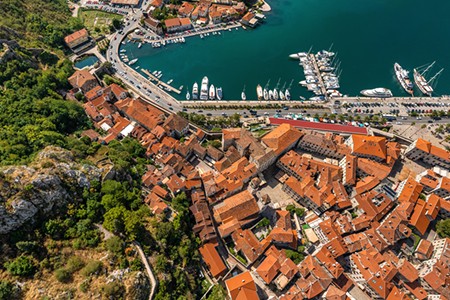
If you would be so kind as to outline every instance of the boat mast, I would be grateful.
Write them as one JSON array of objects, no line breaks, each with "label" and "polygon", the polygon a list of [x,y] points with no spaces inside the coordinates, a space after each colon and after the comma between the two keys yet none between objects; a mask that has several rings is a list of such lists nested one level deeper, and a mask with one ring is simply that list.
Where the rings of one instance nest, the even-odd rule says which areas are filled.
[{"label": "boat mast", "polygon": [[329,52],[331,52],[332,46],[333,48],[334,43],[332,43],[329,48],[328,51]]},{"label": "boat mast", "polygon": [[435,61],[429,65],[421,74],[422,76],[434,65],[436,61]]},{"label": "boat mast", "polygon": [[437,79],[435,78],[437,77],[441,74],[444,69],[443,67],[442,69],[433,76],[427,83],[430,84],[434,81],[433,80]]},{"label": "boat mast", "polygon": [[275,88],[276,89],[278,89],[281,79],[281,77],[280,77]]},{"label": "boat mast", "polygon": [[294,79],[292,79],[290,83],[288,88],[286,89],[290,90],[292,86]]},{"label": "boat mast", "polygon": [[270,83],[270,79],[269,79],[264,88],[264,89],[268,89],[268,87]]}]

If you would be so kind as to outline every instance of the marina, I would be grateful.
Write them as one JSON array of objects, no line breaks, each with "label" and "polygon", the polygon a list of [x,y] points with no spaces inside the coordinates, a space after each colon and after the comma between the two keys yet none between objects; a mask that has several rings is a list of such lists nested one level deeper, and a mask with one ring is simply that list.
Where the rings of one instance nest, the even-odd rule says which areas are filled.
[{"label": "marina", "polygon": [[[436,60],[435,71],[425,74],[425,79],[430,80],[437,71],[446,65],[447,50],[450,46],[446,41],[439,48],[413,44],[416,34],[406,28],[406,24],[397,25],[398,17],[421,19],[421,24],[426,23],[430,43],[442,43],[442,35],[449,31],[446,27],[439,24],[439,18],[446,18],[438,12],[434,17],[425,14],[428,10],[425,4],[417,0],[399,0],[405,7],[400,12],[392,2],[385,0],[370,4],[370,9],[355,0],[344,3],[335,3],[329,0],[323,0],[318,3],[288,0],[288,4],[272,3],[273,12],[267,14],[267,19],[264,25],[254,30],[224,30],[220,34],[206,36],[206,31],[185,33],[185,43],[172,44],[167,43],[159,48],[152,48],[147,42],[139,49],[137,43],[124,43],[121,48],[133,53],[133,58],[140,58],[136,64],[146,69],[163,70],[166,83],[171,77],[177,82],[184,82],[192,90],[193,78],[201,78],[206,75],[214,83],[219,82],[226,95],[224,100],[242,99],[242,87],[246,85],[245,100],[252,101],[258,99],[257,89],[258,83],[263,89],[270,78],[273,85],[267,88],[273,91],[279,78],[278,99],[282,99],[281,88],[286,99],[286,91],[281,87],[295,80],[289,92],[292,100],[308,99],[319,95],[313,94],[297,83],[306,79],[301,69],[287,57],[300,49],[307,50],[312,46],[316,50],[328,48],[333,43],[333,51],[339,54],[339,69],[343,71],[343,76],[339,77],[339,88],[328,88],[326,97],[338,97],[342,95],[358,96],[361,90],[377,87],[382,87],[390,90],[394,96],[411,96],[398,81],[393,65],[398,62],[404,70],[409,70],[415,97],[423,95],[414,79],[413,67]],[[450,72],[441,72],[439,82],[435,78],[432,95],[448,94],[447,87],[441,83],[450,81]],[[382,47],[373,47],[373,37],[382,35],[396,41],[384,43]],[[373,11],[384,11],[383,21],[373,15]],[[269,40],[280,47],[259,47]],[[337,12],[350,14],[351,18],[344,20],[340,19]],[[185,91],[179,95],[173,95],[179,100],[184,100],[187,96]],[[348,36],[358,36],[360,41],[356,44]],[[280,7],[285,4],[293,7],[285,11]],[[327,71],[326,66],[318,66],[320,71]],[[282,35],[293,37],[288,39],[282,39]],[[450,4],[445,1],[444,6],[450,8]],[[335,70],[328,69],[332,73],[339,75]],[[204,34],[204,39],[199,38],[200,33]],[[425,13],[417,15],[419,10]],[[248,50],[240,51],[243,47]]]}]

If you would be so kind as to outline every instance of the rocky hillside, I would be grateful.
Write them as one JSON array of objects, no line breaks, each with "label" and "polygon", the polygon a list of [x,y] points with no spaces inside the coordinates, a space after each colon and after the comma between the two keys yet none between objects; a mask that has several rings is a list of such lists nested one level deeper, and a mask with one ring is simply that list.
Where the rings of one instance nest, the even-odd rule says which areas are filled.
[{"label": "rocky hillside", "polygon": [[0,235],[6,234],[19,228],[26,223],[32,223],[40,218],[56,213],[60,207],[61,208],[72,202],[79,201],[81,196],[79,193],[85,188],[89,188],[91,180],[101,180],[102,170],[94,166],[80,164],[76,162],[70,151],[55,147],[48,147],[38,153],[33,163],[27,166],[11,166],[0,169]]}]

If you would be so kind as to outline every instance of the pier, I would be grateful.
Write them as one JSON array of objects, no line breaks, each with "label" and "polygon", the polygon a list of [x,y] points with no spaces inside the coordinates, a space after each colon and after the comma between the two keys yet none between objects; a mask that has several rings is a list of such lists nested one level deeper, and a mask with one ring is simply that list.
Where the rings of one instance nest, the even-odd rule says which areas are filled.
[{"label": "pier", "polygon": [[155,76],[149,72],[149,71],[145,69],[141,69],[148,77],[149,75],[149,79],[155,81],[156,83],[156,85],[160,85],[172,92],[174,92],[177,94],[181,94],[181,91],[176,88],[173,87],[165,82],[164,82],[160,80]]},{"label": "pier", "polygon": [[317,61],[314,54],[310,53],[309,55],[313,63],[314,68],[316,73],[319,80],[319,84],[321,89],[322,94],[324,95],[325,99],[328,99],[327,92],[325,85],[322,78],[321,73],[318,66]]}]

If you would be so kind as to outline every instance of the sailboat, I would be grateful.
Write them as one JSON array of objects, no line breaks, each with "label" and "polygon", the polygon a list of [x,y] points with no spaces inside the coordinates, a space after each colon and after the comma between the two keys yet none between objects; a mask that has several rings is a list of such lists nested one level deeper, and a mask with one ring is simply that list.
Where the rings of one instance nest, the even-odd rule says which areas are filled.
[{"label": "sailboat", "polygon": [[190,100],[190,95],[189,91],[187,91],[186,98],[188,100]]},{"label": "sailboat", "polygon": [[280,77],[275,88],[273,91],[273,100],[277,100],[279,99],[279,95],[277,90],[279,86],[281,78]]},{"label": "sailboat", "polygon": [[294,80],[292,79],[290,84],[288,88],[286,89],[285,94],[286,100],[291,100],[291,96],[289,90],[291,87]]},{"label": "sailboat", "polygon": [[245,88],[245,84],[243,90],[241,93],[241,99],[245,101],[246,99]]},{"label": "sailboat", "polygon": [[261,85],[258,84],[257,89],[257,96],[258,100],[262,100],[263,98],[263,91]]},{"label": "sailboat", "polygon": [[444,69],[442,69],[434,75],[431,79],[427,81],[425,78],[425,74],[430,70],[435,63],[435,61],[428,66],[426,68],[423,72],[419,73],[418,68],[414,68],[413,72],[414,78],[414,80],[416,84],[419,88],[422,93],[431,97],[434,90],[431,84],[440,74]]},{"label": "sailboat", "polygon": [[268,88],[270,81],[270,79],[269,79],[265,87],[264,88],[264,100],[269,100],[269,93]]},{"label": "sailboat", "polygon": [[286,81],[283,85],[283,86],[280,90],[279,95],[281,100],[285,100],[285,95],[283,91],[284,89],[285,91]]}]

